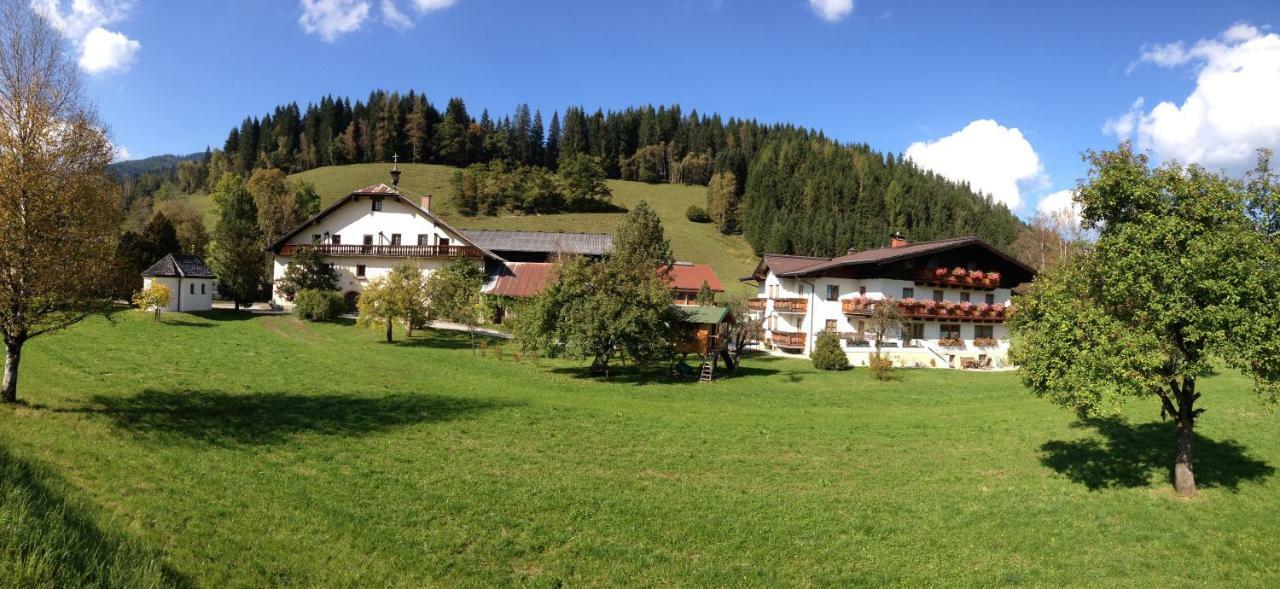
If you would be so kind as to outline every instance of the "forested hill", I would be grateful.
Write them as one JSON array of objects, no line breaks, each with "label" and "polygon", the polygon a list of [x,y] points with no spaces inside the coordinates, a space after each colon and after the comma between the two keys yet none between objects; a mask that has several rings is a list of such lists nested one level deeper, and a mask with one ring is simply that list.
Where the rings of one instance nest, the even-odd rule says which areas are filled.
[{"label": "forested hill", "polygon": [[247,175],[257,168],[278,168],[291,173],[329,165],[390,161],[395,154],[403,161],[463,166],[497,160],[556,169],[561,159],[583,153],[598,158],[608,177],[654,183],[710,184],[707,210],[725,234],[741,232],[757,251],[836,256],[851,247],[862,248],[884,244],[891,230],[899,230],[916,240],[973,234],[1006,248],[1017,236],[1022,224],[1009,210],[976,192],[867,145],[836,143],[818,131],[684,110],[679,106],[647,106],[609,112],[572,107],[546,117],[522,104],[503,116],[470,113],[461,98],[451,98],[442,113],[423,94],[374,91],[366,100],[326,97],[301,109],[296,103],[280,106],[262,117],[249,117],[230,131],[221,151],[215,150],[204,165],[206,182],[213,182],[226,171]]},{"label": "forested hill", "polygon": [[122,179],[135,179],[144,174],[165,174],[175,170],[181,162],[199,160],[206,155],[202,152],[185,155],[161,155],[138,159],[116,162],[109,165],[108,169]]}]

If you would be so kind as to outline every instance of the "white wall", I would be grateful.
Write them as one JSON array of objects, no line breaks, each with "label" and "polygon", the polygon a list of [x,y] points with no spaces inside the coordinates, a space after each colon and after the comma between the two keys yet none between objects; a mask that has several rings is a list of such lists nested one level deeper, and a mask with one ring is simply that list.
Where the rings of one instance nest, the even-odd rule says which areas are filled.
[{"label": "white wall", "polygon": [[170,292],[170,299],[169,304],[163,311],[193,312],[208,311],[212,309],[212,301],[214,293],[214,280],[201,278],[157,277],[144,277],[144,288],[149,287],[153,282],[157,282],[167,287]]}]

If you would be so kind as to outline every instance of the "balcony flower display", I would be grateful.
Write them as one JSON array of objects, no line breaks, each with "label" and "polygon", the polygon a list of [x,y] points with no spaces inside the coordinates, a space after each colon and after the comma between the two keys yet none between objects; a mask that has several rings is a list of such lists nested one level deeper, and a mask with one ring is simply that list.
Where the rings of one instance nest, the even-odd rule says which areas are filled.
[{"label": "balcony flower display", "polygon": [[1004,305],[998,303],[991,306],[991,310],[993,315],[999,317],[1004,315],[1006,308]]},{"label": "balcony flower display", "polygon": [[998,342],[996,339],[983,337],[984,338],[975,338],[973,342],[975,346],[980,347],[994,347],[998,346]]},{"label": "balcony flower display", "polygon": [[937,305],[935,301],[931,299],[927,299],[921,304],[926,313],[931,314],[935,312]]},{"label": "balcony flower display", "polygon": [[947,276],[948,271],[947,268],[939,267],[934,270],[934,275],[939,278]]},{"label": "balcony flower display", "polygon": [[952,275],[958,277],[962,277],[966,276],[968,272],[965,268],[961,267],[955,267],[952,271]]},{"label": "balcony flower display", "polygon": [[976,281],[981,280],[985,277],[985,273],[980,270],[975,270],[968,273],[970,278]]},{"label": "balcony flower display", "polygon": [[957,308],[958,314],[962,316],[967,316],[971,314],[974,307],[972,303],[968,301],[960,302]]},{"label": "balcony flower display", "polygon": [[938,346],[943,347],[964,347],[964,341],[958,337],[945,337],[938,340]]},{"label": "balcony flower display", "polygon": [[994,284],[998,284],[1001,276],[998,272],[986,272],[986,278],[989,282]]},{"label": "balcony flower display", "polygon": [[984,303],[979,303],[975,308],[975,315],[982,317],[987,317],[991,311],[991,305]]}]

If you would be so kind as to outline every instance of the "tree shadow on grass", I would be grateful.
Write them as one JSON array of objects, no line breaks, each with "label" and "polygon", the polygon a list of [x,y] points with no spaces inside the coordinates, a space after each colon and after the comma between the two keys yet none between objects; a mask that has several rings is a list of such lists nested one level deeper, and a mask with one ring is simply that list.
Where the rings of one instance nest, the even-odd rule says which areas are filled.
[{"label": "tree shadow on grass", "polygon": [[231,394],[219,391],[165,391],[148,389],[130,397],[96,396],[90,399],[91,407],[67,410],[102,415],[113,421],[116,426],[143,438],[189,441],[217,446],[283,444],[299,433],[338,436],[359,436],[416,424],[454,420],[482,411],[497,409],[512,403],[421,394],[399,394],[380,397],[349,394],[308,395],[289,393],[259,393]]},{"label": "tree shadow on grass", "polygon": [[[472,346],[472,342],[469,332],[427,328],[415,330],[413,336],[406,336],[398,328],[392,345],[408,347],[425,347],[445,349],[458,349],[469,350]],[[493,347],[504,344],[507,340],[480,333],[475,335],[475,346],[479,347],[482,342],[486,342],[486,354],[493,354]],[[477,348],[476,354],[478,357],[481,351]]]},{"label": "tree shadow on grass", "polygon": [[0,585],[25,586],[100,586],[141,587],[145,586],[192,587],[191,581],[164,562],[162,557],[121,533],[104,531],[96,525],[86,507],[65,497],[60,490],[67,488],[67,484],[47,469],[21,459],[0,448],[0,555]]},{"label": "tree shadow on grass", "polygon": [[[1135,425],[1116,417],[1085,419],[1072,426],[1094,428],[1104,439],[1092,437],[1069,441],[1051,440],[1042,445],[1042,464],[1093,490],[1112,488],[1133,488],[1149,486],[1153,474],[1162,473],[1167,483],[1172,484],[1175,446],[1175,431],[1172,423],[1146,423]],[[1274,474],[1274,466],[1249,455],[1247,449],[1233,440],[1216,441],[1196,434],[1192,447],[1193,465],[1197,487],[1223,487],[1235,492],[1242,482],[1262,480]]]}]

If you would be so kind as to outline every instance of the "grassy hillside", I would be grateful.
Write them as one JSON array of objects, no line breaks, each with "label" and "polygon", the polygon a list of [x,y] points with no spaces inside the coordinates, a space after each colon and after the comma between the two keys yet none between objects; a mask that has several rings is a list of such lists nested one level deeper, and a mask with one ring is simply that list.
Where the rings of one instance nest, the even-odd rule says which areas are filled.
[{"label": "grassy hillside", "polygon": [[[750,273],[757,261],[748,244],[739,236],[724,236],[711,224],[697,224],[686,220],[685,213],[690,204],[705,205],[706,187],[663,184],[658,185],[621,181],[609,181],[615,203],[628,208],[643,200],[648,201],[662,218],[665,230],[677,259],[710,264],[728,289],[742,289],[737,279]],[[478,229],[505,229],[612,233],[622,213],[578,213],[554,215],[490,217],[465,217],[458,214],[452,203],[450,181],[455,168],[434,165],[402,164],[401,186],[408,192],[433,196],[433,210],[456,227]],[[355,189],[379,183],[390,183],[389,164],[358,164],[357,165],[325,167],[294,175],[315,184],[325,206]]]},{"label": "grassy hillside", "polygon": [[1169,482],[1173,435],[1151,402],[1139,404],[1120,416],[1086,422],[1023,391],[1015,375],[903,370],[892,382],[876,382],[862,369],[831,374],[794,360],[749,358],[740,376],[710,384],[590,380],[574,364],[472,355],[462,334],[433,332],[385,345],[378,331],[227,312],[200,316],[169,314],[161,324],[138,312],[123,312],[32,341],[23,357],[22,394],[31,405],[0,412],[0,586],[142,585],[170,582],[206,586],[864,586],[1116,586],[1274,586],[1279,583],[1280,489],[1280,429],[1255,401],[1245,379],[1228,373],[1201,382],[1206,399],[1195,453],[1201,496],[1191,502],[1174,498]]}]

